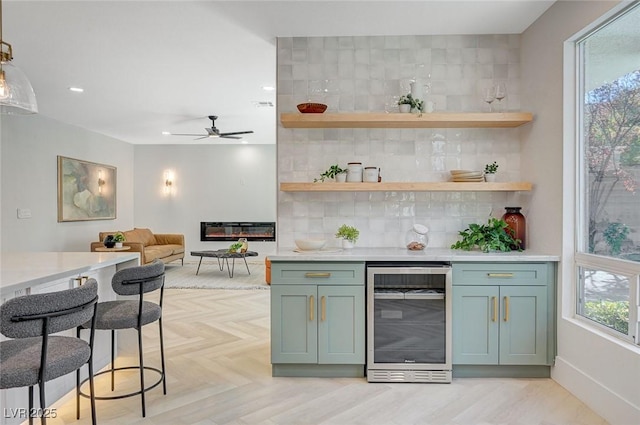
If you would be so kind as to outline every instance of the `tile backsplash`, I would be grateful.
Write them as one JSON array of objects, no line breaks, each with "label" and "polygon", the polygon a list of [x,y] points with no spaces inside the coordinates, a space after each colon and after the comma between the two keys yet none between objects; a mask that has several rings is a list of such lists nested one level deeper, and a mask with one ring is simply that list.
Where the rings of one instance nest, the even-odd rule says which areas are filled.
[{"label": "tile backsplash", "polygon": [[[397,112],[397,98],[410,92],[410,84],[415,78],[425,82],[424,97],[435,105],[435,111],[460,112],[488,111],[482,97],[483,89],[499,81],[507,83],[507,96],[497,107],[500,111],[518,111],[520,107],[519,95],[520,35],[446,35],[440,36],[402,36],[278,38],[278,59],[277,112],[297,112],[296,105],[308,101],[328,104],[327,112]],[[482,170],[485,164],[495,161],[499,164],[497,181],[520,181],[520,129],[286,129],[279,125],[277,138],[278,182],[310,182],[331,165],[336,163],[345,168],[348,162],[362,162],[363,166],[379,166],[383,182],[430,181],[448,181],[450,169]],[[490,215],[501,217],[505,206],[522,206],[528,198],[526,193],[482,192],[346,192],[311,193],[305,192],[278,192],[278,247],[291,247],[295,238],[320,237],[331,240],[336,230],[343,223],[354,225],[361,231],[357,246],[370,247],[405,246],[405,233],[417,222],[429,227],[429,247],[447,247],[457,239],[458,232],[472,222],[485,222]]]}]

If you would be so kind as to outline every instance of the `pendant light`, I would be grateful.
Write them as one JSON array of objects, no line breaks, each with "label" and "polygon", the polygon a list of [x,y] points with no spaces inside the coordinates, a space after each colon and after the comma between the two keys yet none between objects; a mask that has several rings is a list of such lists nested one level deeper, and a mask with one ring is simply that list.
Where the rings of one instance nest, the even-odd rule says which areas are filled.
[{"label": "pendant light", "polygon": [[38,112],[36,98],[32,86],[25,74],[18,68],[11,63],[13,57],[11,45],[5,42],[2,38],[2,0],[0,0],[0,113],[5,114],[29,114]]}]

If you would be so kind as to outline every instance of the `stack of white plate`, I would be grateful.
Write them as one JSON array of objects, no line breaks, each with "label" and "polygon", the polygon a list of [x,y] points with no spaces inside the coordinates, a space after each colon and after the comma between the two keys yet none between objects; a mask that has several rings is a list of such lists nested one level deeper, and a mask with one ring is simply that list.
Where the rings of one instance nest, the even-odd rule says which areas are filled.
[{"label": "stack of white plate", "polygon": [[482,171],[460,170],[451,170],[450,173],[452,177],[452,182],[484,182],[484,175]]}]

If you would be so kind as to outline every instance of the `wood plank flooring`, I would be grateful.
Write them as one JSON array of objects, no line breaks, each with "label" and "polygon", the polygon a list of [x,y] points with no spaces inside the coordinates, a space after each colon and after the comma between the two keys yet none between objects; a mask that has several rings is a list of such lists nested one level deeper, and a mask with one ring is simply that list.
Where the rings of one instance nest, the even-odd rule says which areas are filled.
[{"label": "wood plank flooring", "polygon": [[[147,418],[141,418],[139,397],[97,402],[98,423],[104,425],[143,424],[173,425],[182,424],[215,425],[230,424],[291,425],[378,425],[432,424],[477,425],[606,425],[605,421],[551,379],[454,379],[453,384],[370,384],[363,379],[341,378],[272,378],[270,368],[269,327],[269,290],[223,290],[167,289],[165,295],[164,320],[168,394],[163,396],[160,386],[147,393]],[[58,417],[47,422],[51,424],[90,424],[89,401],[83,398],[80,422],[75,420],[75,399],[68,397],[55,406]],[[157,326],[153,324],[144,328],[145,360],[148,365],[159,364]],[[108,392],[108,378],[97,383],[98,393]],[[136,373],[127,377],[133,389],[138,384]],[[122,357],[120,365],[134,360]]]}]

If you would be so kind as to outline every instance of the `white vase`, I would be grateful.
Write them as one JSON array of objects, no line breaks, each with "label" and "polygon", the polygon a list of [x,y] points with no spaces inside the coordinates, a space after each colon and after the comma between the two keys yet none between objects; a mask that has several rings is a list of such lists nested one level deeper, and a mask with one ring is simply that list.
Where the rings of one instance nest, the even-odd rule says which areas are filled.
[{"label": "white vase", "polygon": [[343,239],[342,242],[342,248],[347,249],[355,248],[354,247],[354,243],[346,239]]},{"label": "white vase", "polygon": [[335,181],[338,182],[346,182],[347,175],[346,171],[345,173],[340,173],[335,175]]},{"label": "white vase", "polygon": [[495,182],[496,180],[496,174],[494,173],[490,173],[492,174],[486,174],[484,175],[486,183],[487,182]]},{"label": "white vase", "polygon": [[399,111],[402,113],[409,113],[411,110],[411,105],[407,104],[400,104],[399,107]]}]

